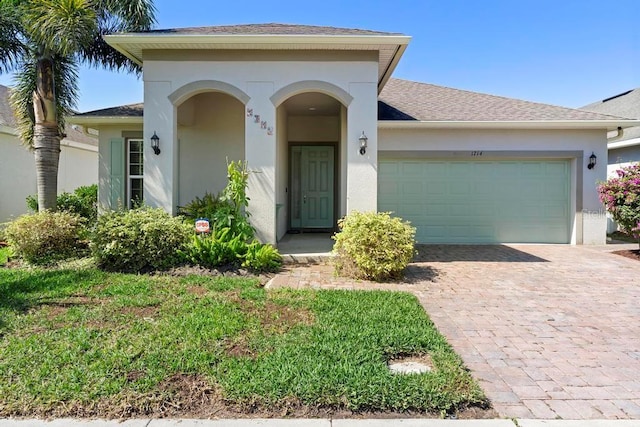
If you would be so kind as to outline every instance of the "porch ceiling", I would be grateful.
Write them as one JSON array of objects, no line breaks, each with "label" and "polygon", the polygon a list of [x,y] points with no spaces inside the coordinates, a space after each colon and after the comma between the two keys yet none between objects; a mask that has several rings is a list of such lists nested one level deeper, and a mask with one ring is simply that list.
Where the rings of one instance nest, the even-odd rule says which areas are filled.
[{"label": "porch ceiling", "polygon": [[296,95],[288,99],[282,104],[286,110],[288,114],[298,116],[334,116],[339,114],[341,105],[339,101],[325,94],[312,92],[314,93],[304,93]]}]

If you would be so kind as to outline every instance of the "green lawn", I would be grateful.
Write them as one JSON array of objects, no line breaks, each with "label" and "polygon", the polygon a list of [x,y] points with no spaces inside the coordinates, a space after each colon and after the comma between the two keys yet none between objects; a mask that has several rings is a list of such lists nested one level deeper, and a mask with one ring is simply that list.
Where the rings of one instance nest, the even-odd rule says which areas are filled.
[{"label": "green lawn", "polygon": [[[240,411],[267,408],[278,413],[289,408],[366,411],[418,411],[442,415],[469,406],[484,406],[487,400],[458,357],[434,327],[415,298],[411,294],[384,292],[311,291],[265,291],[252,279],[129,275],[105,273],[91,269],[65,270],[24,270],[0,268],[0,417],[13,415],[128,416],[173,414],[202,405],[224,405]],[[424,374],[399,376],[389,373],[385,361],[400,354],[429,354],[435,370]]]}]

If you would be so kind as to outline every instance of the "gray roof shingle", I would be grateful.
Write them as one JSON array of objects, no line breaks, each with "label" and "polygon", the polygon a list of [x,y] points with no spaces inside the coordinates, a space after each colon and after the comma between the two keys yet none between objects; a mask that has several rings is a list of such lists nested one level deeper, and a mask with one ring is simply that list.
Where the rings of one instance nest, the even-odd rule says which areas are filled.
[{"label": "gray roof shingle", "polygon": [[89,112],[81,113],[74,115],[77,117],[143,117],[143,103],[137,103],[135,104],[131,104],[90,111]]},{"label": "gray roof shingle", "polygon": [[332,35],[336,36],[343,35],[402,35],[399,33],[393,33],[359,29],[342,28],[327,26],[297,25],[292,24],[270,23],[258,24],[226,25],[218,26],[196,27],[162,29],[152,30],[144,32],[144,34],[161,34],[184,35]]},{"label": "gray roof shingle", "polygon": [[[620,117],[497,96],[479,93],[399,79],[391,78],[379,96],[378,107],[378,120],[421,121],[517,121],[606,120],[620,120]],[[76,115],[80,117],[143,117],[143,103],[139,103],[92,111]]]},{"label": "gray roof shingle", "polygon": [[614,115],[636,119],[640,119],[640,88],[637,88],[618,95],[581,107],[582,110]]},{"label": "gray roof shingle", "polygon": [[[635,119],[640,119],[640,88],[636,88],[618,95],[581,107],[583,110],[607,114],[612,114]],[[623,135],[615,140],[615,142],[638,138],[640,138],[640,126],[625,129]]]},{"label": "gray roof shingle", "polygon": [[380,94],[379,120],[457,121],[525,121],[602,120],[616,120],[620,117],[521,100],[422,83],[399,79],[391,78]]}]

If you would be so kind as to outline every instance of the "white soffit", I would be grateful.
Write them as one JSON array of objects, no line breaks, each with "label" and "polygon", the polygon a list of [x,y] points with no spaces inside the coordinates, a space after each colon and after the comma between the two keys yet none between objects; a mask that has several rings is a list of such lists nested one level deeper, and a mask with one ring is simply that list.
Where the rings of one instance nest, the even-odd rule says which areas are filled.
[{"label": "white soffit", "polygon": [[316,50],[361,51],[379,51],[379,90],[383,87],[395,68],[412,37],[401,35],[175,35],[135,34],[104,35],[105,42],[141,66],[143,62],[143,50],[185,50],[189,49],[202,50]]}]

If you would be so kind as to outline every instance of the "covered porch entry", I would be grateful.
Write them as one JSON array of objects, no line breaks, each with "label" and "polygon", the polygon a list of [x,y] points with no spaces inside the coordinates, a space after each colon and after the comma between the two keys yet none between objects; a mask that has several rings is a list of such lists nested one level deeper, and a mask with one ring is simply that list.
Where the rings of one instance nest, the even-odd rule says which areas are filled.
[{"label": "covered porch entry", "polygon": [[[322,233],[325,238],[317,248],[308,247],[313,252],[328,252],[332,245],[329,237],[336,229],[337,221],[346,211],[346,147],[347,109],[339,100],[325,93],[310,91],[290,96],[277,109],[277,173],[278,187],[276,192],[277,204],[277,237],[278,243],[282,242],[285,247],[289,247],[292,241],[289,235],[298,234]],[[301,237],[293,240],[301,241]]]}]

